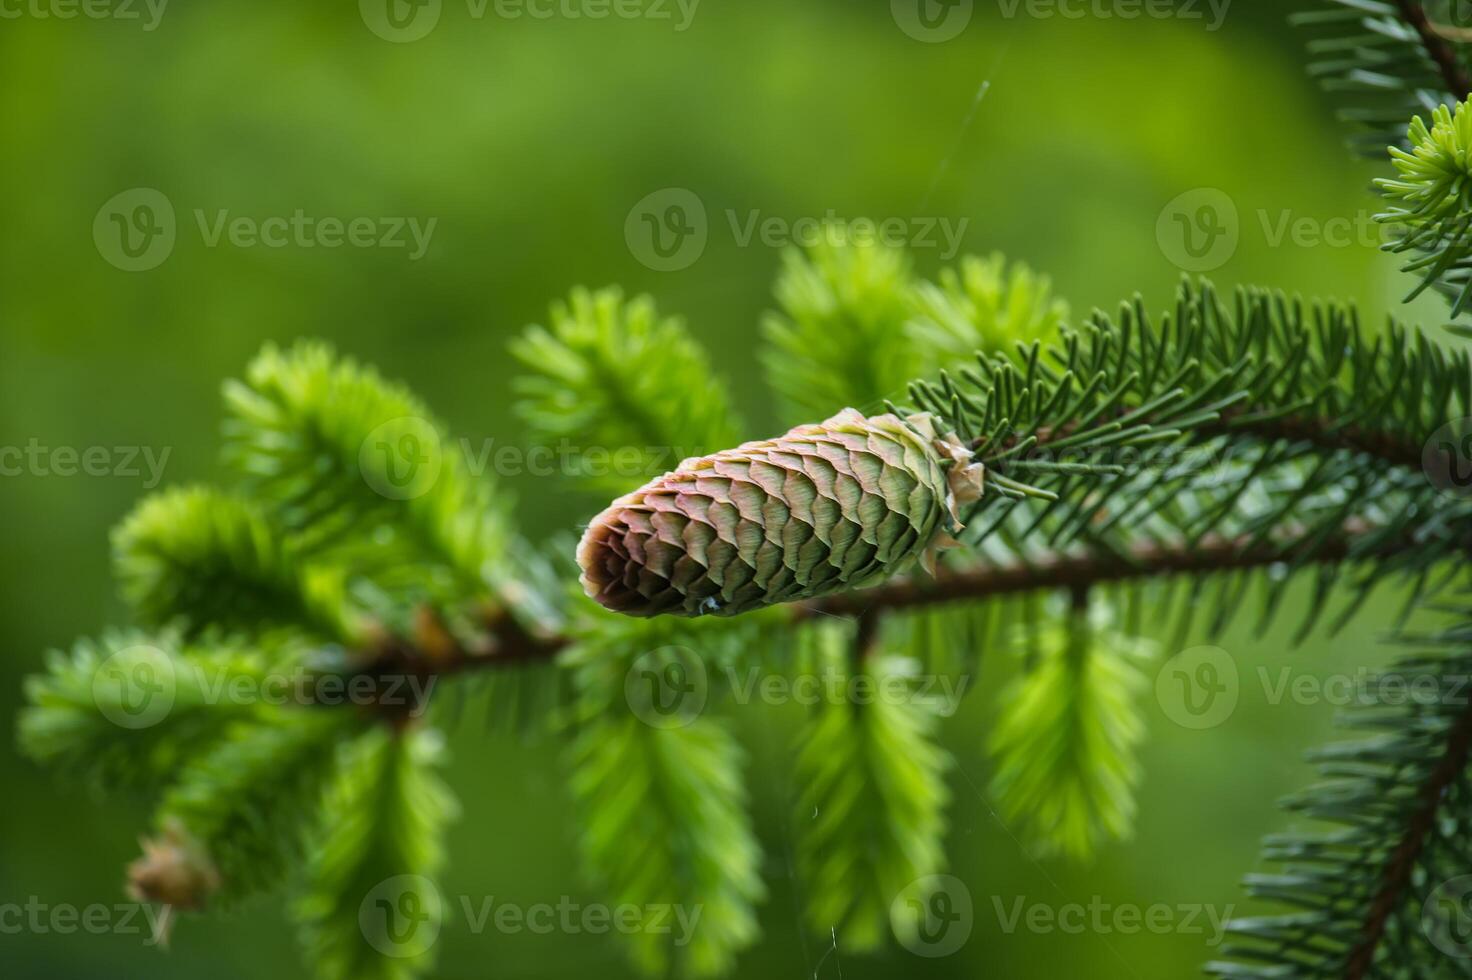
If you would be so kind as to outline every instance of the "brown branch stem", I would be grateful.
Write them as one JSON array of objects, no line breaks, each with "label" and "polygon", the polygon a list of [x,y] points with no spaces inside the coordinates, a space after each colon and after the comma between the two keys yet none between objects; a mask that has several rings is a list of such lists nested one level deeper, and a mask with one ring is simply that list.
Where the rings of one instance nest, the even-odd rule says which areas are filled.
[{"label": "brown branch stem", "polygon": [[[838,594],[792,606],[794,623],[820,616],[856,617],[873,629],[880,615],[936,604],[1063,588],[1078,596],[1096,585],[1166,577],[1258,568],[1299,560],[1314,564],[1342,562],[1352,556],[1357,542],[1375,529],[1356,522],[1337,535],[1316,544],[1295,540],[1252,543],[1247,539],[1208,534],[1194,545],[1144,543],[1124,555],[1088,553],[1055,556],[1025,564],[988,565],[952,570],[943,565],[935,577],[906,575],[870,589]],[[432,655],[417,642],[388,638],[375,648],[364,673],[387,678],[411,675],[425,678],[485,669],[548,662],[570,645],[568,636],[530,632],[502,609],[486,613],[484,641],[473,648],[448,640],[448,634],[430,631],[437,638]],[[1365,558],[1386,558],[1410,549],[1415,544],[1407,538],[1376,549]],[[1313,546],[1313,554],[1303,555],[1301,548]]]},{"label": "brown branch stem", "polygon": [[[839,594],[793,607],[794,622],[820,615],[859,617],[864,640],[874,632],[883,613],[932,604],[1067,587],[1075,597],[1086,595],[1090,586],[1132,580],[1255,568],[1305,557],[1316,565],[1348,559],[1355,540],[1373,529],[1351,524],[1338,536],[1317,544],[1312,555],[1300,556],[1290,538],[1256,543],[1209,534],[1193,545],[1145,543],[1122,556],[1097,553],[1056,556],[1025,564],[950,570],[943,567],[935,578],[912,576],[896,579],[875,588]],[[409,676],[425,679],[481,669],[549,661],[572,643],[565,635],[527,630],[504,607],[498,606],[483,613],[483,631],[473,648],[457,641],[430,615],[421,616],[411,639],[386,635],[370,646],[362,673],[389,681]],[[1193,433],[1206,438],[1249,432],[1269,441],[1306,441],[1326,450],[1368,453],[1393,465],[1421,466],[1421,449],[1393,435],[1304,416],[1246,422],[1253,409],[1236,409],[1217,422],[1196,426]],[[1037,431],[1035,452],[1046,452],[1049,443],[1072,434],[1067,427]],[[1365,557],[1384,557],[1412,546],[1408,541]]]},{"label": "brown branch stem", "polygon": [[[934,579],[914,578],[898,579],[872,589],[837,595],[803,605],[799,619],[815,615],[853,615],[872,609],[891,611],[933,604],[1051,589],[1079,590],[1105,584],[1179,575],[1259,568],[1304,557],[1291,545],[1271,541],[1252,545],[1248,538],[1205,535],[1195,546],[1142,544],[1123,556],[1098,553],[1054,556],[1028,564],[978,567],[952,571],[942,567]],[[1351,554],[1354,543],[1373,529],[1357,523],[1316,548],[1306,559],[1313,564],[1344,562]],[[1388,557],[1413,546],[1408,540],[1376,551],[1372,557]]]},{"label": "brown branch stem", "polygon": [[[1298,416],[1253,420],[1259,409],[1237,408],[1225,412],[1217,421],[1203,423],[1192,428],[1191,433],[1198,438],[1191,440],[1191,444],[1223,436],[1252,436],[1269,442],[1305,442],[1328,452],[1344,451],[1368,454],[1396,466],[1418,468],[1423,465],[1423,445],[1396,435],[1355,425],[1336,424],[1332,419]],[[1027,455],[1047,454],[1050,443],[1073,434],[1076,430],[1069,425],[1056,429],[1042,429],[1030,434],[1037,440]],[[1008,449],[1017,444],[1019,436],[1001,440],[1000,449]],[[1151,422],[1168,428],[1168,423]],[[1091,451],[1085,448],[1079,452],[1086,455]]]},{"label": "brown branch stem", "polygon": [[1423,446],[1387,433],[1353,425],[1336,425],[1332,420],[1290,416],[1277,419],[1235,424],[1233,420],[1249,413],[1229,411],[1221,422],[1200,426],[1195,431],[1207,436],[1249,432],[1261,438],[1274,441],[1308,442],[1322,450],[1366,453],[1393,465],[1418,469],[1423,463]]},{"label": "brown branch stem", "polygon": [[1354,948],[1346,965],[1345,980],[1362,980],[1370,975],[1378,947],[1384,936],[1390,916],[1404,899],[1406,889],[1411,885],[1416,863],[1436,823],[1437,810],[1442,805],[1444,792],[1466,769],[1472,744],[1472,711],[1464,707],[1449,733],[1446,750],[1422,787],[1405,832],[1390,856],[1381,880],[1381,886],[1371,904],[1361,940]]},{"label": "brown branch stem", "polygon": [[1403,19],[1416,31],[1427,54],[1436,65],[1449,94],[1459,101],[1465,100],[1472,92],[1472,80],[1458,58],[1455,50],[1449,41],[1429,19],[1421,3],[1416,0],[1395,0]]}]

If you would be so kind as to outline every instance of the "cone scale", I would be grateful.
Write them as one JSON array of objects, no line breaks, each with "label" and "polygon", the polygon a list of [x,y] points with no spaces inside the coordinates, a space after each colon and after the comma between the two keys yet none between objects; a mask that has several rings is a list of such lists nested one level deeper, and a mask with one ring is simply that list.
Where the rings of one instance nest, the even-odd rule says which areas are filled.
[{"label": "cone scale", "polygon": [[927,557],[959,530],[958,505],[981,496],[983,472],[966,447],[931,414],[864,416],[850,408],[821,423],[798,426],[782,436],[687,460],[675,470],[614,501],[588,525],[577,552],[586,594],[613,611],[635,616],[734,615],[777,603],[815,598],[870,585]]}]

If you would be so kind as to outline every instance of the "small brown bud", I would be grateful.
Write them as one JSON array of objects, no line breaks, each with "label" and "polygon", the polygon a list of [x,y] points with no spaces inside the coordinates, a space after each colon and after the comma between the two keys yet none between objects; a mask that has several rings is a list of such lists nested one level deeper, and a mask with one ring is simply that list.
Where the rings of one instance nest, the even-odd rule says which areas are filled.
[{"label": "small brown bud", "polygon": [[161,836],[142,840],[143,855],[129,865],[127,890],[130,897],[139,902],[154,902],[184,910],[197,911],[203,908],[210,895],[220,887],[220,878],[207,854],[177,822],[166,825]]}]

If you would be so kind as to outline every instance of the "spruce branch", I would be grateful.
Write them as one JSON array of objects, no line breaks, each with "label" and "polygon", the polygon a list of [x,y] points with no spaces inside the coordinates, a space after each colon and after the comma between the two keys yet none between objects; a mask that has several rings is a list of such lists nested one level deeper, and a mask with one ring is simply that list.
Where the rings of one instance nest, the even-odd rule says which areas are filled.
[{"label": "spruce branch", "polygon": [[1254,536],[1227,537],[1209,534],[1194,543],[1143,542],[1127,553],[1094,553],[1056,554],[1007,566],[954,567],[943,564],[934,578],[918,576],[899,579],[878,587],[803,604],[797,618],[838,615],[859,615],[867,611],[889,612],[945,603],[971,601],[1025,593],[1067,590],[1170,577],[1268,569],[1275,566],[1386,560],[1412,552],[1419,545],[1414,538],[1386,540],[1381,530],[1354,523],[1335,536],[1310,538],[1300,532],[1281,541],[1257,541]]},{"label": "spruce branch", "polygon": [[335,764],[334,744],[344,731],[360,723],[352,712],[281,708],[276,718],[262,717],[235,724],[220,743],[185,766],[162,801],[157,819],[160,832],[181,834],[208,857],[221,882],[219,897],[230,903],[282,882],[299,854],[312,825],[312,807]]},{"label": "spruce branch", "polygon": [[1472,299],[1472,237],[1469,233],[1472,211],[1467,205],[1467,128],[1461,121],[1463,103],[1472,95],[1472,76],[1465,53],[1465,38],[1434,22],[1420,0],[1330,0],[1329,7],[1296,16],[1297,22],[1319,26],[1335,25],[1347,33],[1310,44],[1311,50],[1326,57],[1309,67],[1329,89],[1352,93],[1357,106],[1344,115],[1370,127],[1370,133],[1355,141],[1364,155],[1377,156],[1387,144],[1399,177],[1375,181],[1392,206],[1377,217],[1395,238],[1383,247],[1394,253],[1412,255],[1402,269],[1420,280],[1405,298],[1408,302],[1433,285],[1446,296],[1456,318]]},{"label": "spruce branch", "polygon": [[1450,39],[1430,21],[1422,3],[1417,0],[1395,0],[1400,15],[1415,31],[1420,43],[1439,71],[1447,93],[1454,98],[1460,100],[1472,95],[1472,75]]},{"label": "spruce branch", "polygon": [[1267,839],[1264,856],[1282,866],[1278,873],[1250,875],[1246,885],[1254,895],[1290,909],[1287,913],[1233,921],[1229,926],[1235,941],[1224,950],[1229,959],[1207,966],[1217,976],[1239,978],[1297,975],[1334,976],[1354,980],[1384,976],[1453,975],[1458,959],[1447,956],[1434,899],[1444,885],[1466,874],[1468,854],[1465,845],[1472,721],[1467,685],[1472,659],[1467,652],[1472,630],[1462,622],[1428,636],[1402,635],[1399,642],[1415,649],[1361,689],[1359,702],[1344,715],[1342,724],[1370,734],[1361,740],[1332,746],[1315,754],[1325,781],[1287,802],[1288,808],[1332,830],[1288,833]]},{"label": "spruce branch", "polygon": [[[510,347],[526,371],[515,382],[517,412],[528,424],[532,438],[555,442],[563,439],[582,452],[574,461],[576,478],[596,488],[618,491],[673,466],[681,457],[700,455],[732,443],[740,426],[722,381],[716,376],[705,353],[677,318],[659,316],[653,300],[645,295],[626,301],[618,288],[608,288],[595,292],[579,289],[551,308],[549,326],[531,325]],[[636,465],[621,464],[599,471],[588,458],[589,450],[609,455],[634,454]]]},{"label": "spruce branch", "polygon": [[[1430,514],[1434,489],[1420,472],[1418,447],[1446,420],[1466,415],[1472,388],[1466,352],[1449,353],[1399,327],[1371,337],[1347,306],[1305,306],[1263,291],[1239,291],[1230,308],[1207,286],[1184,284],[1172,314],[1153,320],[1137,299],[1114,322],[1100,314],[1053,345],[1019,348],[1017,360],[979,354],[976,367],[910,385],[911,407],[868,418],[850,409],[825,421],[695,460],[615,501],[589,525],[578,552],[585,587],[606,606],[631,614],[729,615],[774,603],[812,598],[892,575],[920,553],[942,524],[965,525],[962,541],[976,548],[995,537],[1014,549],[1039,536],[1057,549],[1087,537],[1106,547],[1169,530],[1189,540],[1232,520],[1264,536],[1307,504],[1316,508],[1315,534],[1374,511],[1388,522],[1455,519],[1456,510]],[[1128,453],[1229,449],[1255,461],[1233,487],[1207,486],[1173,465],[1140,464]],[[1131,523],[1120,518],[1136,507],[1147,513]],[[1257,505],[1246,519],[1236,505],[1244,500]]]},{"label": "spruce branch", "polygon": [[1391,146],[1390,155],[1398,177],[1377,179],[1376,184],[1392,205],[1375,219],[1401,230],[1399,238],[1386,248],[1395,253],[1411,252],[1414,256],[1402,269],[1417,276],[1420,282],[1404,299],[1409,302],[1427,288],[1435,285],[1449,298],[1453,318],[1463,312],[1472,296],[1472,232],[1472,112],[1464,101],[1452,109],[1442,105],[1433,110],[1429,127],[1419,115],[1412,120],[1407,136],[1408,150]]},{"label": "spruce branch", "polygon": [[420,727],[392,734],[379,726],[340,745],[337,771],[322,797],[307,865],[292,912],[300,924],[308,958],[324,980],[409,980],[425,973],[433,963],[432,951],[445,913],[445,901],[434,880],[444,862],[444,836],[447,823],[458,814],[458,803],[440,776],[445,754],[440,733]]},{"label": "spruce branch", "polygon": [[1053,295],[1051,280],[1020,263],[1010,265],[1000,252],[985,257],[964,256],[957,267],[941,269],[937,282],[918,282],[914,288],[916,310],[906,330],[925,360],[924,375],[969,363],[977,351],[1012,354],[1018,344],[1047,343],[1055,339],[1069,313],[1069,303]]},{"label": "spruce branch", "polygon": [[769,384],[785,406],[784,417],[796,421],[826,416],[837,405],[873,409],[885,398],[898,398],[910,380],[968,364],[977,351],[1009,355],[1017,342],[1052,341],[1069,307],[1052,295],[1051,280],[995,252],[986,258],[964,256],[957,267],[941,269],[936,283],[917,279],[905,251],[878,243],[855,240],[843,225],[829,226],[822,241],[804,250],[786,251],[774,292],[780,308],[763,320],[763,361]]},{"label": "spruce branch", "polygon": [[341,568],[314,566],[293,553],[290,541],[282,541],[260,507],[243,498],[202,486],[171,489],[145,499],[113,532],[114,569],[123,594],[143,622],[156,628],[179,622],[191,638],[210,628],[254,636],[269,628],[296,628],[330,640],[350,641],[361,635],[362,625],[346,591]]},{"label": "spruce branch", "polygon": [[[944,569],[935,582],[914,574],[871,589],[807,603],[791,613],[798,621],[822,613],[880,612],[1029,591],[1171,576],[1361,562],[1419,574],[1466,543],[1454,530],[1465,507],[1436,497],[1419,472],[1421,444],[1443,419],[1466,413],[1469,399],[1468,359],[1399,329],[1371,341],[1345,307],[1311,308],[1262,292],[1240,292],[1230,314],[1210,289],[1183,287],[1173,314],[1154,324],[1137,302],[1124,308],[1117,324],[1100,315],[1044,352],[1034,345],[1020,361],[983,358],[979,370],[913,389],[922,407],[948,411],[989,463],[989,478],[1013,472],[1058,488],[1060,502],[1030,514],[1015,498],[993,497],[968,522],[981,530],[967,537],[991,560]],[[493,610],[482,620],[476,640],[428,657],[412,643],[394,638],[367,663],[442,673],[551,658],[567,646],[556,632],[537,632]],[[1215,479],[1150,465],[1133,472],[1091,462],[1089,452],[1111,452],[1130,441],[1206,448],[1249,446],[1238,468]],[[1020,546],[1042,520],[1049,549]],[[1084,454],[1076,472],[1058,462],[1066,452]],[[1105,383],[1111,375],[1125,378],[1111,390]]]},{"label": "spruce branch", "polygon": [[1289,20],[1316,33],[1307,45],[1311,60],[1307,72],[1341,102],[1340,117],[1358,129],[1350,144],[1362,155],[1374,157],[1401,140],[1407,119],[1419,113],[1429,112],[1438,105],[1460,101],[1472,94],[1472,77],[1460,47],[1437,31],[1419,0],[1325,0],[1314,9],[1292,15]]},{"label": "spruce branch", "polygon": [[[43,673],[28,677],[24,685],[28,704],[20,713],[17,727],[20,747],[27,756],[105,792],[122,791],[153,797],[181,767],[221,740],[229,725],[251,716],[252,708],[213,698],[207,684],[258,683],[266,668],[260,653],[241,645],[222,643],[184,646],[175,635],[116,630],[95,641],[79,640],[69,652],[50,651]],[[151,700],[155,692],[167,698],[167,712],[159,710]]]},{"label": "spruce branch", "polygon": [[[1323,449],[1346,449],[1374,454],[1398,466],[1420,466],[1421,449],[1434,429],[1472,409],[1472,362],[1465,351],[1440,348],[1422,335],[1393,324],[1384,334],[1367,334],[1351,306],[1304,303],[1262,290],[1238,290],[1229,304],[1206,283],[1182,283],[1173,309],[1161,318],[1150,317],[1139,298],[1121,307],[1117,320],[1097,312],[1082,329],[1066,331],[1058,344],[1030,347],[1020,363],[992,356],[956,374],[910,386],[911,399],[919,408],[948,417],[973,444],[990,470],[1054,470],[1053,483],[1082,470],[1058,469],[1059,454],[1104,464],[1123,447],[1161,442],[1199,442],[1217,435],[1254,436],[1269,442],[1303,438]],[[1053,457],[1031,461],[1025,453],[1036,444]]]},{"label": "spruce branch", "polygon": [[[1299,568],[1350,563],[1381,563],[1421,553],[1427,546],[1426,540],[1354,521],[1331,536],[1290,528],[1279,538],[1263,540],[1251,533],[1230,537],[1210,533],[1194,541],[1143,541],[1125,553],[1097,552],[1049,553],[1012,564],[959,566],[943,562],[933,577],[927,574],[903,576],[877,586],[788,606],[785,618],[801,623],[834,616],[875,619],[889,614],[1028,593],[1038,593],[1171,578],[1269,570],[1281,566]],[[475,647],[452,647],[429,655],[411,643],[395,642],[379,654],[382,659],[364,671],[395,675],[418,670],[423,676],[448,675],[549,661],[564,653],[574,641],[567,636],[530,634],[509,615],[494,612],[483,622],[486,643]],[[1455,546],[1472,548],[1472,539]]]},{"label": "spruce branch", "polygon": [[1099,602],[1091,607],[1087,585],[1070,587],[1068,612],[1018,630],[1012,645],[1027,657],[1024,671],[997,697],[1001,712],[988,744],[996,765],[991,790],[1000,812],[1011,823],[1021,822],[1026,836],[1041,854],[1060,853],[1081,861],[1090,857],[1102,842],[1129,836],[1135,811],[1134,790],[1141,774],[1135,753],[1145,731],[1137,698],[1146,683],[1141,667],[1153,656],[1153,644],[1116,632],[1109,607]]},{"label": "spruce branch", "polygon": [[[586,873],[618,903],[659,904],[691,920],[691,933],[683,945],[648,921],[628,935],[628,952],[635,965],[647,974],[700,978],[727,973],[739,953],[760,935],[754,906],[766,896],[760,873],[761,849],[752,828],[742,776],[744,753],[722,720],[697,715],[657,726],[650,717],[635,714],[626,699],[625,680],[638,656],[653,649],[645,641],[631,644],[614,629],[611,636],[589,637],[568,656],[578,685],[569,755],[569,786],[583,820],[581,847]],[[634,631],[649,640],[660,631]]]},{"label": "spruce branch", "polygon": [[1436,827],[1439,814],[1453,785],[1466,780],[1469,752],[1472,747],[1472,710],[1463,709],[1456,717],[1446,734],[1441,758],[1418,787],[1416,802],[1405,823],[1405,829],[1385,865],[1379,890],[1375,895],[1362,930],[1362,938],[1351,954],[1345,973],[1346,980],[1360,980],[1369,975],[1377,958],[1391,917],[1405,901],[1406,890],[1412,885],[1417,866]]},{"label": "spruce branch", "polygon": [[319,343],[301,342],[285,352],[269,344],[248,368],[245,380],[226,383],[225,461],[303,557],[352,568],[354,586],[380,616],[401,617],[417,603],[469,596],[493,601],[502,561],[512,546],[508,499],[485,475],[472,472],[469,463],[428,408],[404,388]]},{"label": "spruce branch", "polygon": [[[632,716],[624,684],[635,656],[678,645],[719,666],[768,653],[776,664],[825,635],[854,638],[839,654],[845,671],[894,672],[891,642],[921,654],[929,669],[965,670],[957,646],[976,650],[998,596],[1063,591],[1080,612],[1098,586],[1186,579],[1193,600],[1211,583],[1219,627],[1254,581],[1267,581],[1264,619],[1277,607],[1287,576],[1317,573],[1306,630],[1343,578],[1361,595],[1396,574],[1414,582],[1409,609],[1464,575],[1472,502],[1440,494],[1422,472],[1420,447],[1446,420],[1472,414],[1469,359],[1398,327],[1371,335],[1346,306],[1313,306],[1251,290],[1224,301],[1207,286],[1183,286],[1169,315],[1150,318],[1139,300],[1068,330],[1038,281],[1004,277],[999,263],[968,266],[929,294],[949,304],[950,326],[982,331],[982,317],[1057,337],[956,362],[957,344],[934,342],[947,369],[908,387],[910,403],[870,422],[849,411],[816,426],[807,480],[831,480],[830,503],[853,512],[842,543],[858,572],[829,593],[788,591],[736,618],[632,619],[562,595],[556,576],[509,528],[502,498],[453,454],[422,455],[449,435],[407,391],[315,344],[265,353],[229,392],[228,454],[243,492],[182,491],[149,501],[118,535],[119,574],[147,622],[178,622],[192,645],[166,657],[226,657],[246,643],[245,672],[271,657],[389,683],[506,666],[513,698],[543,665],[559,664],[575,686],[551,713],[571,720],[573,793],[589,817],[583,848],[587,870],[617,899],[703,907],[693,944],[674,950],[664,935],[636,935],[631,954],[647,973],[720,974],[757,935],[760,851],[744,803],[739,745],[718,718],[666,730]],[[317,800],[373,816],[310,848],[308,896],[297,909],[320,974],[409,976],[357,947],[349,916],[360,883],[393,869],[426,877],[438,862],[438,830],[453,808],[430,770],[416,711],[384,710],[376,718],[319,707],[196,716],[189,693],[158,739],[109,738],[88,685],[104,654],[86,650],[33,683],[23,734],[35,755],[162,794],[158,833],[132,872],[135,893],[186,908],[278,883],[320,821]],[[834,741],[831,753],[804,753],[801,769],[820,816],[803,858],[816,880],[808,922],[842,929],[856,946],[878,940],[884,896],[941,866],[945,754],[930,738],[935,713],[912,706],[821,712],[810,742]],[[698,349],[650,307],[608,293],[582,296],[529,344],[554,364],[529,391],[530,412],[566,438],[730,438],[726,410],[665,412],[646,396],[710,377]],[[1070,742],[1038,781],[1017,767],[1051,747],[1035,712],[1018,715],[999,739],[1002,796],[1045,815],[1039,836],[1076,852],[1127,829],[1135,731],[1121,696],[1131,686],[1117,659],[1041,657],[1081,710],[1060,719],[1104,734]],[[741,495],[712,481],[700,493],[761,533],[750,541],[772,561],[802,549],[802,496],[791,459],[783,458],[792,483],[739,458]],[[606,414],[577,411],[577,390],[612,386],[625,355],[640,366]],[[940,543],[956,545],[933,580],[913,569]],[[1100,757],[1109,778],[1081,781],[1076,761]],[[438,463],[437,479],[400,494],[422,463]],[[935,535],[943,516],[966,523],[959,543]],[[1053,810],[1033,804],[1056,789],[1073,801]],[[891,275],[885,288],[914,294],[908,275]],[[664,497],[649,507],[650,524],[673,503]],[[922,518],[899,527],[905,506]]]},{"label": "spruce branch", "polygon": [[782,402],[784,419],[794,422],[826,416],[837,405],[869,406],[894,393],[924,368],[906,334],[906,325],[915,313],[912,266],[905,251],[878,244],[859,245],[846,241],[843,226],[829,226],[822,241],[805,251],[787,250],[774,290],[781,312],[769,313],[763,322],[763,361],[769,386]]},{"label": "spruce branch", "polygon": [[[872,703],[856,704],[844,699],[817,705],[799,737],[794,778],[801,784],[793,820],[799,829],[798,860],[806,890],[806,920],[817,934],[835,936],[846,951],[873,950],[889,932],[891,905],[911,882],[944,870],[944,810],[949,798],[943,775],[951,764],[950,756],[935,741],[939,718],[933,705],[912,693],[904,697],[876,697]],[[860,617],[852,639],[835,623],[808,631],[806,656],[812,658],[815,668],[846,679],[862,675],[877,687],[915,672],[917,665],[900,657],[867,657],[861,665],[852,663],[845,641],[864,648],[866,617]]]}]

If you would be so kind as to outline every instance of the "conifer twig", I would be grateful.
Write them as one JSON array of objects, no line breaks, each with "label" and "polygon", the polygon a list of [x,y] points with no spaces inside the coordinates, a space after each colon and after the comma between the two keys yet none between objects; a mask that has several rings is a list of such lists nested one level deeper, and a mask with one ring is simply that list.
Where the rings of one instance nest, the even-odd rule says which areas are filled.
[{"label": "conifer twig", "polygon": [[1435,829],[1438,809],[1444,802],[1443,795],[1453,782],[1465,772],[1472,747],[1472,707],[1465,706],[1448,735],[1445,752],[1419,791],[1417,805],[1402,837],[1389,857],[1381,879],[1381,885],[1370,907],[1360,942],[1354,947],[1345,969],[1345,980],[1362,980],[1370,975],[1377,949],[1384,936],[1388,920],[1404,897],[1405,890],[1413,883],[1413,872],[1428,836]]},{"label": "conifer twig", "polygon": [[1449,94],[1459,101],[1466,99],[1472,92],[1472,79],[1463,67],[1450,43],[1430,21],[1421,3],[1416,0],[1396,0],[1401,16],[1417,33],[1428,55],[1436,65]]},{"label": "conifer twig", "polygon": [[[1250,547],[1251,536],[1229,537],[1209,533],[1196,545],[1143,543],[1125,556],[1090,554],[1051,557],[1025,564],[985,566],[958,571],[939,570],[934,580],[915,577],[902,578],[874,588],[835,596],[803,606],[799,618],[815,615],[851,615],[874,609],[889,611],[953,601],[983,598],[1056,588],[1083,589],[1102,584],[1164,577],[1169,575],[1253,569],[1295,560],[1294,548],[1268,542]],[[1340,562],[1352,557],[1354,543],[1375,529],[1354,521],[1342,533],[1317,547],[1307,561],[1316,564]],[[1385,559],[1410,549],[1415,542],[1405,538],[1363,557]]]},{"label": "conifer twig", "polygon": [[[1175,575],[1250,570],[1281,563],[1327,564],[1358,558],[1385,560],[1417,547],[1410,537],[1394,540],[1363,554],[1357,554],[1355,544],[1378,530],[1360,521],[1352,521],[1330,539],[1252,543],[1251,536],[1233,537],[1209,534],[1193,545],[1144,543],[1121,556],[1096,553],[1054,556],[1027,563],[951,570],[942,565],[935,578],[909,575],[869,589],[840,594],[791,607],[796,622],[819,616],[854,616],[873,625],[882,614],[936,604],[1063,588],[1077,591],[1103,584],[1159,578]],[[413,642],[388,637],[372,655],[365,674],[387,677],[409,673],[427,677],[540,662],[554,658],[572,643],[565,635],[528,630],[500,607],[486,614],[485,643],[474,650],[458,642],[429,656]],[[1312,554],[1301,554],[1298,549],[1312,547]]]}]

